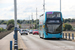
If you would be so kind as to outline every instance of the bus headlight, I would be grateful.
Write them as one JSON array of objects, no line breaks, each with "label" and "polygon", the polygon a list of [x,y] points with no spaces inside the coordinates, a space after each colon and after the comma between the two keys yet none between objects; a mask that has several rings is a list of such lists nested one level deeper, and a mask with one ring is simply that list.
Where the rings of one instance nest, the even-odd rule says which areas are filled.
[{"label": "bus headlight", "polygon": [[43,25],[43,28],[45,28],[45,25]]}]

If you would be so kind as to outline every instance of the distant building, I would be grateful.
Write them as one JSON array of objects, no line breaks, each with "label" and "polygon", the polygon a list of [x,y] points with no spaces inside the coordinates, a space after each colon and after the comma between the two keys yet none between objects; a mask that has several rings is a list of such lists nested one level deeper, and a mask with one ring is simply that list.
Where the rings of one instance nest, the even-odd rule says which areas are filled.
[{"label": "distant building", "polygon": [[31,29],[36,26],[34,25],[36,24],[31,25],[33,24],[21,24],[21,28],[24,29]]},{"label": "distant building", "polygon": [[[6,29],[7,27],[7,25],[3,24],[2,25],[1,23],[0,28]],[[17,28],[19,28],[19,25],[17,25]]]},{"label": "distant building", "polygon": [[1,23],[0,28],[6,29],[7,27],[7,25],[2,24]]}]

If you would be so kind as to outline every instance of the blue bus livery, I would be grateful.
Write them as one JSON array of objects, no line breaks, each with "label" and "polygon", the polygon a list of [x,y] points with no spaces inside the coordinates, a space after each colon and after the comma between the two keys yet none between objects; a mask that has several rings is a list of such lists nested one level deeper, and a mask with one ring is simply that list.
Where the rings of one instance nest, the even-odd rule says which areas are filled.
[{"label": "blue bus livery", "polygon": [[39,33],[40,39],[41,37],[44,38],[62,38],[62,23],[63,21],[61,12],[56,11],[58,12],[54,11],[51,11],[53,12],[45,12],[45,14],[40,15],[39,20]]}]

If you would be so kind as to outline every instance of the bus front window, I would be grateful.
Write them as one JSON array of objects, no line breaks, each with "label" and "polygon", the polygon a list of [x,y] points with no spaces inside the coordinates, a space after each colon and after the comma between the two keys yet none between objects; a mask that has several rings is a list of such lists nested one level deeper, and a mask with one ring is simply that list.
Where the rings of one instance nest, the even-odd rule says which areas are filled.
[{"label": "bus front window", "polygon": [[62,29],[62,25],[60,24],[47,24],[47,32],[50,33],[61,33]]}]

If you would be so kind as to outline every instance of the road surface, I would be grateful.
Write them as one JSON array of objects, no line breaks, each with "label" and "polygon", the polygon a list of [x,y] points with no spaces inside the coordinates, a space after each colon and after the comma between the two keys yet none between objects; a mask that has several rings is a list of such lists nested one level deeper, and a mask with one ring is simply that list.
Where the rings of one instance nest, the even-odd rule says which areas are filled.
[{"label": "road surface", "polygon": [[64,39],[59,40],[55,39],[43,39],[39,38],[39,35],[34,35],[31,34],[27,35],[21,35],[22,38],[27,48],[27,50],[75,50],[75,42],[67,40],[62,40]]}]

